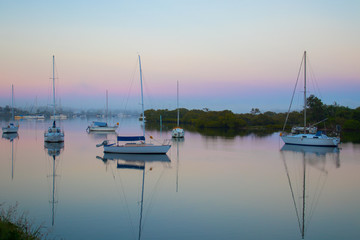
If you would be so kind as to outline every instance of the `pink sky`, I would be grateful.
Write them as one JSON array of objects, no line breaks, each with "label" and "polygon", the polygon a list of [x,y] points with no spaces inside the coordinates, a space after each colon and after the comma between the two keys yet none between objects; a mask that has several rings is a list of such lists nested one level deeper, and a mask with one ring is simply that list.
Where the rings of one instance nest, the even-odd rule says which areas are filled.
[{"label": "pink sky", "polygon": [[[220,4],[216,1],[184,3],[161,1],[152,4],[104,2],[96,5],[65,2],[57,3],[44,2],[33,5],[25,1],[20,4],[11,2],[3,4],[0,13],[1,40],[0,51],[0,107],[11,103],[10,97],[11,83],[15,86],[16,106],[30,106],[37,97],[39,105],[46,105],[51,97],[52,54],[56,56],[57,76],[57,92],[63,106],[72,106],[78,108],[103,107],[105,103],[105,92],[108,88],[111,108],[122,108],[118,102],[125,102],[133,75],[138,82],[137,53],[141,54],[145,83],[145,94],[151,99],[144,106],[155,108],[176,108],[176,81],[180,81],[180,105],[187,108],[208,108],[216,110],[230,109],[236,112],[248,112],[253,106],[264,110],[285,111],[288,106],[303,52],[307,50],[311,65],[321,92],[324,103],[331,104],[335,101],[342,105],[354,108],[360,106],[359,86],[360,78],[360,36],[358,28],[360,5],[357,1],[349,1],[340,5],[330,2],[303,4],[309,7],[285,1],[275,1],[270,4],[266,1],[245,2],[225,1]],[[134,84],[131,94],[138,94],[138,85]]]}]

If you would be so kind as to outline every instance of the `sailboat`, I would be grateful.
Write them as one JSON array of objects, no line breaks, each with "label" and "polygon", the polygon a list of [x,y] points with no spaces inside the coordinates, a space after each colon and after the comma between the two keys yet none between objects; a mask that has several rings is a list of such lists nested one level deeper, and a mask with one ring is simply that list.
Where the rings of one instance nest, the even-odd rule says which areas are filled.
[{"label": "sailboat", "polygon": [[179,126],[179,83],[177,80],[177,127],[173,128],[172,133],[172,137],[175,138],[183,138],[184,136],[184,129]]},{"label": "sailboat", "polygon": [[[17,124],[16,126],[14,123],[10,122],[7,126],[2,128],[3,133],[17,133],[18,131],[19,125]],[[14,105],[13,107],[14,103],[14,88],[12,84],[12,108],[11,106],[12,114],[12,121],[14,121]]]},{"label": "sailboat", "polygon": [[303,108],[304,114],[304,127],[296,127],[292,130],[300,130],[304,132],[300,133],[297,131],[293,131],[293,133],[289,134],[284,133],[285,126],[290,112],[290,107],[289,109],[283,129],[280,135],[285,144],[299,145],[312,146],[319,146],[328,147],[337,146],[340,142],[340,137],[329,137],[321,131],[317,131],[317,129],[313,127],[307,127],[306,120],[306,109],[307,105],[306,86],[306,51],[304,51],[303,59],[304,63],[304,104]]},{"label": "sailboat", "polygon": [[[107,139],[100,144],[95,145],[99,147],[103,146],[105,153],[116,153],[139,154],[166,154],[171,146],[168,141],[164,141],[164,143],[157,145],[150,143],[145,143],[145,120],[143,123],[143,136],[117,136],[117,141],[114,143],[110,143]],[[138,56],[139,62],[140,76],[141,94],[142,116],[146,116],[144,114],[143,87],[142,82],[142,76],[141,61],[140,56]],[[119,142],[125,142],[125,144],[119,144]]]},{"label": "sailboat", "polygon": [[55,104],[55,69],[54,71],[55,65],[55,58],[53,54],[53,78],[52,76],[53,84],[53,115],[54,119],[53,123],[44,134],[44,141],[47,142],[63,142],[64,140],[64,133],[61,129],[61,128],[56,126],[55,113],[56,115]]},{"label": "sailboat", "polygon": [[106,111],[105,115],[106,121],[104,122],[97,121],[93,121],[90,126],[88,126],[87,130],[89,131],[106,132],[115,132],[119,125],[119,123],[116,124],[118,125],[109,126],[108,123],[108,92],[106,89]]}]

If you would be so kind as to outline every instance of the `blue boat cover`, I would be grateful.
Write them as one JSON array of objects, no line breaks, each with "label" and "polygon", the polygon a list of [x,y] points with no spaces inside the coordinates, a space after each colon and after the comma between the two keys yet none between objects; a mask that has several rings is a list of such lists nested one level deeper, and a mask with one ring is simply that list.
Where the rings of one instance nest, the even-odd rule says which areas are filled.
[{"label": "blue boat cover", "polygon": [[315,136],[321,136],[322,135],[322,131],[319,130],[319,132],[318,130]]},{"label": "blue boat cover", "polygon": [[117,141],[145,141],[145,137],[143,136],[118,136],[117,139]]},{"label": "blue boat cover", "polygon": [[107,125],[107,123],[105,122],[94,122],[94,125],[97,126],[102,127],[106,127]]}]

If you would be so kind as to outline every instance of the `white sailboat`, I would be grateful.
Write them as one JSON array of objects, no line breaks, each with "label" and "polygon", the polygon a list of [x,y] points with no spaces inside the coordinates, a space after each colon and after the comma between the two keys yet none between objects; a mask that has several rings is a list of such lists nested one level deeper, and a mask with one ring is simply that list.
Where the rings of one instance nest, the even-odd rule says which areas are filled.
[{"label": "white sailboat", "polygon": [[112,126],[108,125],[108,92],[106,89],[106,111],[105,115],[106,121],[104,122],[98,121],[94,121],[89,125],[87,129],[88,131],[101,132],[115,132],[119,125],[119,123],[116,124],[118,125],[114,125]]},{"label": "white sailboat", "polygon": [[175,138],[183,138],[184,136],[184,129],[179,126],[179,83],[177,80],[177,125],[174,129],[173,127],[172,133],[172,137]]},{"label": "white sailboat", "polygon": [[[7,125],[7,126],[2,128],[3,133],[16,133],[18,132],[19,124],[15,125],[15,123],[11,122]],[[14,88],[12,84],[12,108],[11,106],[12,114],[12,119],[10,120],[14,121]]]},{"label": "white sailboat", "polygon": [[295,131],[295,133],[289,134],[284,133],[285,126],[290,111],[290,107],[284,126],[283,131],[280,135],[285,144],[299,145],[310,146],[321,146],[326,147],[337,146],[340,142],[340,137],[329,137],[320,131],[316,131],[313,126],[307,127],[306,120],[306,108],[307,104],[306,87],[306,50],[303,57],[304,65],[304,111],[304,127],[297,127],[292,129],[299,129],[303,131],[303,133],[299,133]]},{"label": "white sailboat", "polygon": [[[63,142],[64,140],[64,133],[61,129],[60,127],[56,126],[56,120],[54,120],[53,123],[44,134],[44,141],[47,142]],[[55,58],[53,54],[53,56],[53,98],[53,117],[55,118],[56,111],[55,108],[55,70],[54,72]]]},{"label": "white sailboat", "polygon": [[[171,146],[168,141],[164,141],[164,144],[156,145],[152,143],[145,143],[145,120],[143,123],[143,136],[117,136],[117,140],[115,143],[111,143],[107,140],[103,141],[103,143],[97,145],[97,147],[103,146],[105,153],[116,153],[139,154],[166,154]],[[140,76],[141,92],[142,116],[145,116],[144,113],[143,88],[142,83],[142,76],[141,61],[140,56],[138,56],[139,62]],[[119,144],[119,142],[127,142],[124,144]]]}]

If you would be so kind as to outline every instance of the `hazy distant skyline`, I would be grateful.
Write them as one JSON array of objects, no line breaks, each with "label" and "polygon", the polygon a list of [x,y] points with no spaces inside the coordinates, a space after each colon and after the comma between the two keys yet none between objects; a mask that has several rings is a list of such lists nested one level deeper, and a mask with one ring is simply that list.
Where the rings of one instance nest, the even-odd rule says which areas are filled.
[{"label": "hazy distant skyline", "polygon": [[[38,105],[51,104],[52,55],[55,55],[57,71],[57,94],[62,106],[82,109],[105,107],[105,91],[109,90],[109,108],[124,109],[127,101],[127,109],[137,108],[140,102],[138,82],[137,54],[141,54],[144,77],[145,109],[176,108],[176,81],[180,82],[180,107],[191,109],[208,108],[212,110],[228,109],[239,113],[250,112],[251,108],[258,108],[262,111],[287,111],[303,52],[307,50],[323,103],[330,104],[336,102],[341,105],[355,108],[360,106],[360,33],[359,29],[360,15],[360,1],[353,0],[337,1],[255,1],[210,0],[186,1],[159,0],[155,1],[83,1],[0,1],[0,106],[11,105],[11,83],[15,88],[15,104],[21,107],[34,105],[36,98]],[[129,99],[129,89],[134,75]]]}]

